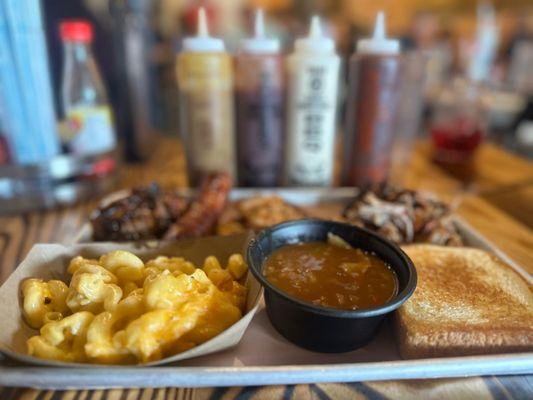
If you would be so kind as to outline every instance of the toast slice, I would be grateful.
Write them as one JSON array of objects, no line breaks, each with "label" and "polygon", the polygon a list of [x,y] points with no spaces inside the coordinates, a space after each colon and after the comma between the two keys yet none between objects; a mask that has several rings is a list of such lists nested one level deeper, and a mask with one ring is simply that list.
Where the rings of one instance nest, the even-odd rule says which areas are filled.
[{"label": "toast slice", "polygon": [[479,249],[460,247],[448,247],[422,244],[405,246],[403,249],[413,261],[418,274],[418,284],[413,296],[397,311],[395,320],[398,336],[400,352],[403,358],[417,358],[525,351],[533,351],[533,296],[530,284],[509,266],[490,253]]}]

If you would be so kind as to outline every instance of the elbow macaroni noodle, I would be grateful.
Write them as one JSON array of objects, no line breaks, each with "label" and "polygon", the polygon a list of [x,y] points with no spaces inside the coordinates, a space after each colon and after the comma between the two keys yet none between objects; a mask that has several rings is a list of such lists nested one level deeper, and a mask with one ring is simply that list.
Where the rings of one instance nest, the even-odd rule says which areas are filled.
[{"label": "elbow macaroni noodle", "polygon": [[98,260],[76,257],[71,260],[67,270],[72,276],[68,287],[63,281],[53,280],[28,279],[21,285],[23,300],[23,315],[29,326],[40,330],[40,334],[28,339],[28,354],[41,358],[71,362],[83,362],[109,364],[128,364],[153,361],[187,350],[212,338],[239,320],[245,309],[247,289],[239,281],[243,279],[247,271],[247,267],[241,255],[235,254],[228,259],[227,267],[223,268],[216,257],[210,256],[206,258],[201,269],[182,257],[158,257],[145,263],[134,254],[124,251],[115,251],[104,255]]},{"label": "elbow macaroni noodle", "polygon": [[46,322],[62,318],[69,311],[66,304],[66,300],[68,289],[67,285],[63,282],[58,280],[52,280],[45,282],[39,279],[28,279],[22,284],[23,302],[23,314],[28,324],[33,328],[39,328]]}]

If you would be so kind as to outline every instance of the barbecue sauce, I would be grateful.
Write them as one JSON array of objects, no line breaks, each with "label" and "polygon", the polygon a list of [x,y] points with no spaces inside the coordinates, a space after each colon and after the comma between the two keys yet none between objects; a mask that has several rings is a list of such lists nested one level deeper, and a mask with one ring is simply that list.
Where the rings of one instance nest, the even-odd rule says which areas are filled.
[{"label": "barbecue sauce", "polygon": [[287,294],[298,299],[317,305],[341,309],[353,310],[377,307],[382,305],[390,300],[397,294],[398,286],[397,278],[393,270],[383,261],[376,256],[354,248],[344,247],[324,242],[310,242],[284,246],[276,250],[267,258],[264,268],[264,274],[271,283]]}]

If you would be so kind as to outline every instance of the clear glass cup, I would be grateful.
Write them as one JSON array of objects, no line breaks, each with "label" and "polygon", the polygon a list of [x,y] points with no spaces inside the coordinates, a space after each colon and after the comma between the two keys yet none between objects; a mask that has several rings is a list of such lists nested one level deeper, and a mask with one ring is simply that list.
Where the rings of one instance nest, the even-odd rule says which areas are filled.
[{"label": "clear glass cup", "polygon": [[479,88],[477,84],[463,80],[457,79],[448,87],[443,89],[436,102],[430,126],[430,132],[433,145],[433,157],[435,161],[443,165],[458,166],[466,166],[470,161],[486,135],[486,114],[481,101]]},{"label": "clear glass cup", "polygon": [[418,51],[411,51],[404,55],[403,75],[400,87],[400,99],[396,117],[396,127],[393,145],[390,178],[392,182],[399,184],[403,183],[403,172],[409,163],[413,152],[416,139],[420,132],[421,119],[424,107],[424,90],[426,82],[427,70],[427,56]]},{"label": "clear glass cup", "polygon": [[432,118],[429,125],[429,129],[432,145],[432,158],[435,163],[443,168],[445,172],[467,185],[475,181],[476,171],[475,154],[486,136],[487,128],[487,116],[481,100],[479,84],[462,79],[457,79],[442,90],[434,105]]}]

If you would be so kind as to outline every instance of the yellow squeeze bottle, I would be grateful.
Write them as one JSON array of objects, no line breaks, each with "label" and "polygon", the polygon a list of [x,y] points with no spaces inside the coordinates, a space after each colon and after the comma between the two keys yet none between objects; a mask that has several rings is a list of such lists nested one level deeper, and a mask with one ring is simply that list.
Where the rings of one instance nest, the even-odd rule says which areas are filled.
[{"label": "yellow squeeze bottle", "polygon": [[233,90],[233,74],[232,57],[225,51],[224,42],[220,39],[209,36],[205,10],[200,7],[198,15],[198,32],[196,36],[185,38],[183,42],[183,51],[177,56],[177,73],[180,96],[180,130],[186,153],[190,180],[195,184],[203,174],[215,171],[226,171],[235,179],[236,167]]}]

